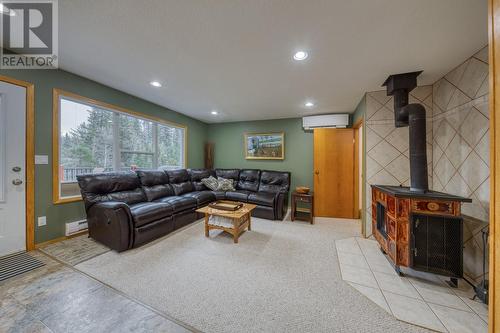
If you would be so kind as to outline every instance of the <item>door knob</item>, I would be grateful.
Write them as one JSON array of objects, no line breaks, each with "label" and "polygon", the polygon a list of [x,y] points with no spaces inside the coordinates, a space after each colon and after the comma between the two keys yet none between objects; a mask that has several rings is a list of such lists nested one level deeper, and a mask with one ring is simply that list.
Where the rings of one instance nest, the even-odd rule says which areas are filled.
[{"label": "door knob", "polygon": [[12,181],[12,184],[18,186],[22,184],[24,182],[20,179],[16,179]]},{"label": "door knob", "polygon": [[319,171],[317,169],[315,172],[316,175],[319,175]]},{"label": "door knob", "polygon": [[17,166],[16,166],[12,168],[12,171],[15,172],[20,172],[21,171],[21,167]]}]

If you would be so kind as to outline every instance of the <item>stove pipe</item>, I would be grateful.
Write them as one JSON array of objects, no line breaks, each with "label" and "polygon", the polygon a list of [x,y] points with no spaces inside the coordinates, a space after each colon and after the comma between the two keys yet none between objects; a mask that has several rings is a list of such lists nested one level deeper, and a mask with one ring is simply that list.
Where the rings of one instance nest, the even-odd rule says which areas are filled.
[{"label": "stove pipe", "polygon": [[417,192],[424,193],[428,191],[427,147],[426,142],[426,112],[424,106],[416,103],[408,104],[408,100],[409,92],[413,90],[417,85],[417,77],[422,71],[392,75],[387,78],[383,85],[387,87],[387,96],[394,96],[395,127],[402,127],[409,126],[410,173],[410,190]]}]

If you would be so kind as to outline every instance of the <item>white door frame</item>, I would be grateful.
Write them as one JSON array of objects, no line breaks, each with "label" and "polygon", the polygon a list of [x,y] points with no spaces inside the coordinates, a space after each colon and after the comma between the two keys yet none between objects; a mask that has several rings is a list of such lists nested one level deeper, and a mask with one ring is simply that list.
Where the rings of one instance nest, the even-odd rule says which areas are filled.
[{"label": "white door frame", "polygon": [[34,230],[35,226],[34,199],[35,161],[34,136],[35,132],[34,111],[34,84],[24,81],[0,75],[0,81],[23,87],[26,89],[26,145],[25,152],[26,156],[25,160],[26,180],[26,207],[25,211],[26,217],[26,250],[31,251],[35,249],[35,243]]}]

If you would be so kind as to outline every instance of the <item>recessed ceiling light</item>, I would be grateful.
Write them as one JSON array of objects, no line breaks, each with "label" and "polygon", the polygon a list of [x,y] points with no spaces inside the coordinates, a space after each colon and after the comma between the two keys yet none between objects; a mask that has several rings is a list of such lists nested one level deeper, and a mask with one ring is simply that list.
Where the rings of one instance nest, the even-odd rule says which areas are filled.
[{"label": "recessed ceiling light", "polygon": [[294,54],[293,58],[298,61],[301,61],[306,59],[307,57],[308,59],[308,53],[305,51],[298,51]]},{"label": "recessed ceiling light", "polygon": [[218,112],[214,110],[210,112],[212,113],[211,114],[215,116],[216,115],[218,115]]},{"label": "recessed ceiling light", "polygon": [[312,102],[306,102],[305,105],[307,107],[313,107],[316,105]]},{"label": "recessed ceiling light", "polygon": [[151,81],[150,84],[151,85],[155,87],[162,87],[162,84],[158,81]]}]

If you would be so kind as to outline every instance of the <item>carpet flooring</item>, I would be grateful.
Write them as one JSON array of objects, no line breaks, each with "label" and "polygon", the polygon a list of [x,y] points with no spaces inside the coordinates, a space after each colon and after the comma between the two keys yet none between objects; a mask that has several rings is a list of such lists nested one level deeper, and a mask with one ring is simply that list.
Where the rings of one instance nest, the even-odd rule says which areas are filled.
[{"label": "carpet flooring", "polygon": [[399,321],[362,295],[342,280],[334,241],[359,235],[359,221],[317,218],[315,225],[299,222],[279,222],[253,218],[252,231],[246,232],[240,237],[239,244],[234,244],[230,235],[211,230],[210,238],[204,238],[203,223],[197,223],[140,248],[120,253],[111,251],[76,265],[76,268],[144,303],[203,332],[427,332],[427,330]]}]

